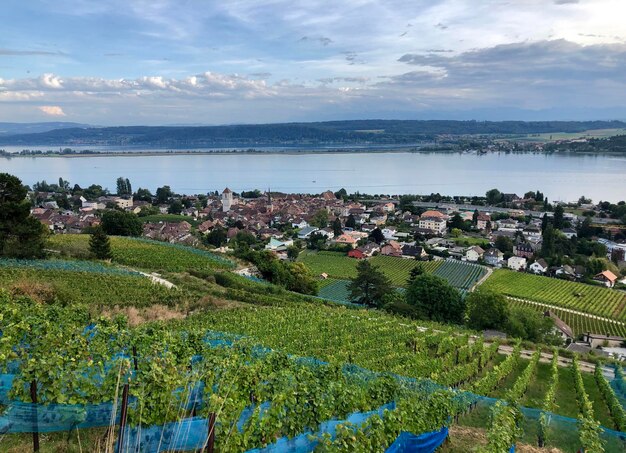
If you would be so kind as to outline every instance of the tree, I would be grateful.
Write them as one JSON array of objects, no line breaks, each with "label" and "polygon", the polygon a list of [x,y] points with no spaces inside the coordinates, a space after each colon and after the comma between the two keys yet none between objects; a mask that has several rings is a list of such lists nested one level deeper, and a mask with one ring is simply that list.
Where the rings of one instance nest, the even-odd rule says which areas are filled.
[{"label": "tree", "polygon": [[101,225],[106,234],[122,236],[137,236],[141,235],[143,228],[142,222],[136,214],[129,212],[114,210],[107,210],[102,216],[102,220]]},{"label": "tree", "polygon": [[418,263],[411,270],[406,284],[411,285],[416,278],[421,275],[424,274],[424,270],[422,265]]},{"label": "tree", "polygon": [[542,233],[543,234],[549,223],[549,220],[546,213],[542,217],[541,229]]},{"label": "tree", "polygon": [[347,218],[345,226],[348,228],[356,229],[356,221],[353,215],[351,213]]},{"label": "tree", "polygon": [[543,234],[542,240],[541,255],[544,257],[550,257],[554,254],[555,248],[555,232],[552,224],[548,224]]},{"label": "tree", "polygon": [[177,215],[181,214],[181,213],[183,209],[183,203],[179,200],[173,200],[171,204],[169,205],[168,209],[168,213]]},{"label": "tree", "polygon": [[497,236],[497,237],[494,244],[496,248],[502,252],[503,253],[512,253],[513,251],[513,243],[511,239],[509,237],[505,236]]},{"label": "tree", "polygon": [[564,209],[561,205],[557,205],[554,210],[553,219],[553,225],[555,229],[559,229],[560,230],[564,228],[565,227],[564,214]]},{"label": "tree", "polygon": [[349,296],[351,301],[368,306],[382,306],[385,294],[391,290],[391,282],[385,274],[366,260],[362,260],[357,265],[357,275],[348,286]]},{"label": "tree", "polygon": [[117,190],[117,195],[120,196],[127,196],[132,195],[132,189],[131,184],[128,178],[119,177],[116,182]]},{"label": "tree", "polygon": [[466,229],[465,223],[459,213],[455,213],[451,220],[450,221],[450,228],[453,229],[457,229],[462,230]]},{"label": "tree", "polygon": [[419,316],[423,318],[439,322],[450,322],[460,324],[463,322],[465,310],[465,304],[458,291],[448,284],[446,280],[431,274],[424,274],[415,278],[406,291],[406,299],[408,304],[414,307]]},{"label": "tree", "polygon": [[157,204],[166,204],[173,194],[169,186],[165,186],[157,188],[156,194],[156,198]]},{"label": "tree", "polygon": [[138,201],[141,201],[152,202],[153,196],[149,190],[140,187],[134,195],[134,199]]},{"label": "tree", "polygon": [[45,241],[48,233],[46,228],[41,222],[30,215],[30,204],[26,198],[27,190],[22,184],[20,179],[6,173],[0,173],[0,256],[15,258],[41,258],[45,255],[44,251]]},{"label": "tree", "polygon": [[204,239],[205,243],[216,247],[220,247],[227,242],[227,233],[225,229],[220,227],[215,227],[212,231],[207,234]]},{"label": "tree", "polygon": [[370,233],[369,238],[379,244],[384,241],[385,237],[381,230],[377,227]]},{"label": "tree", "polygon": [[479,214],[478,210],[476,210],[473,212],[472,219],[472,223],[474,226],[477,225],[477,221],[478,221]]},{"label": "tree", "polygon": [[335,197],[338,199],[342,199],[348,195],[346,190],[345,188],[341,188],[340,190],[334,193]]},{"label": "tree", "polygon": [[501,202],[503,198],[502,194],[499,190],[494,188],[486,192],[486,201],[488,205],[495,205]]},{"label": "tree", "polygon": [[328,213],[325,209],[321,209],[315,213],[310,223],[313,226],[320,228],[325,228],[328,224],[329,220]]},{"label": "tree", "polygon": [[92,228],[92,230],[89,242],[90,251],[93,256],[98,259],[107,260],[112,258],[112,254],[111,249],[110,240],[106,233],[102,227],[98,225]]},{"label": "tree", "polygon": [[341,219],[340,221],[339,217],[336,217],[332,224],[333,232],[335,237],[339,236],[343,233],[342,228]]},{"label": "tree", "polygon": [[295,261],[298,257],[300,252],[299,248],[293,245],[291,245],[287,247],[287,257],[291,260]]},{"label": "tree", "polygon": [[550,334],[554,325],[552,318],[545,316],[540,312],[530,308],[522,307],[514,307],[511,310],[505,330],[511,336],[534,342],[543,342]]},{"label": "tree", "polygon": [[476,330],[493,329],[501,330],[505,328],[508,320],[509,310],[505,296],[485,289],[479,289],[469,294],[466,299],[466,320],[468,327]]}]

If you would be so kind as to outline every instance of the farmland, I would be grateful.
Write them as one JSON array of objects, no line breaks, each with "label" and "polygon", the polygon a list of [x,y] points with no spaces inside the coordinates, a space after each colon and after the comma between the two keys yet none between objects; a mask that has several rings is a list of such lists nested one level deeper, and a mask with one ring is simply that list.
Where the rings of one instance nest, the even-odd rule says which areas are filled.
[{"label": "farmland", "polygon": [[[198,340],[208,330],[244,335],[253,343],[298,356],[313,357],[336,364],[351,363],[376,372],[392,373],[412,378],[429,378],[445,386],[456,386],[485,395],[501,397],[513,388],[520,389],[519,381],[526,378],[528,390],[515,397],[529,405],[539,407],[552,378],[541,363],[537,365],[537,373],[524,372],[531,363],[515,354],[505,357],[497,354],[497,344],[469,338],[471,333],[461,328],[405,319],[377,311],[330,306],[293,294],[288,295],[272,285],[260,284],[242,278],[222,279],[227,287],[185,274],[180,284],[195,285],[238,302],[235,308],[201,311],[184,319],[146,325],[138,330],[128,329],[117,333],[126,342],[137,337],[140,356],[157,353],[164,344],[178,353],[159,356],[157,368],[147,368],[138,374],[134,392],[147,387],[151,392],[134,393],[145,403],[144,428],[170,420],[168,413],[162,409],[162,401],[170,401],[162,393],[178,386],[185,387],[190,379],[206,376],[207,370],[190,375],[185,359],[197,354],[224,371],[224,376],[235,376],[233,369],[243,369],[252,376],[273,376],[274,363],[280,363],[286,381],[276,381],[277,396],[294,394],[293,386],[281,387],[294,376],[301,376],[303,398],[307,399],[305,386],[322,402],[326,418],[343,417],[350,411],[374,409],[382,400],[375,399],[374,387],[351,387],[349,380],[337,385],[332,373],[320,381],[298,365],[285,362],[285,358],[277,357],[266,363],[246,356],[250,343],[233,355],[225,351],[213,352],[199,345]],[[40,276],[42,282],[62,282],[68,290],[75,286],[83,301],[92,304],[102,304],[102,297],[132,300],[147,305],[160,302],[148,294],[134,293],[115,294],[115,290],[132,291],[131,282],[145,282],[151,290],[163,290],[165,294],[174,294],[139,277],[99,272],[94,268],[92,272],[34,269],[5,266],[0,269],[0,287],[10,287],[14,279],[6,276],[12,273],[30,273],[19,277],[33,281]],[[595,410],[594,417],[610,428],[615,423],[591,375],[585,375],[582,380]],[[69,317],[55,305],[55,315],[65,322],[49,334],[68,335],[69,346],[78,337],[70,333],[81,327],[70,323],[87,322],[87,315]],[[574,451],[579,445],[575,421],[562,429],[571,434],[566,441],[553,437],[547,445],[562,447],[564,451]],[[75,397],[87,402],[92,398],[104,399],[107,393],[90,389],[86,394],[81,388],[84,382],[65,381],[60,384],[76,388]],[[576,395],[571,391],[560,395],[559,405],[564,415],[577,416]],[[492,407],[480,407],[461,422],[486,427]],[[242,379],[233,398],[245,398],[249,405],[250,393],[275,398],[261,388],[248,388]],[[226,407],[223,420],[236,420],[244,404],[243,400]],[[292,430],[277,433],[293,436],[303,429],[302,419],[294,418]],[[72,362],[59,362],[64,379],[71,379]],[[352,395],[364,395],[347,400],[340,410],[331,400],[343,401],[343,390]],[[322,291],[339,291],[337,280],[323,282]],[[156,385],[148,370],[159,380],[165,369],[168,376],[166,387]],[[6,302],[7,316],[17,317],[21,311],[11,311],[12,302]],[[534,432],[531,423],[524,441],[532,443]],[[383,393],[383,397],[403,401],[404,395]],[[100,345],[98,350],[85,350],[85,356],[103,353]],[[418,426],[432,428],[442,420],[427,418],[434,424]],[[47,310],[46,305],[36,305],[28,310]],[[39,380],[56,385],[43,375],[36,374]],[[73,309],[73,299],[68,299],[66,311]],[[140,360],[140,370],[153,362]],[[238,451],[245,443],[222,451]],[[218,434],[218,442],[226,442],[227,436]],[[316,427],[322,419],[314,418],[310,422]],[[235,432],[236,443],[245,441]],[[10,434],[0,441],[0,447],[5,440],[14,438]],[[174,414],[185,416],[186,412],[174,410]],[[390,386],[380,383],[379,392]],[[98,287],[98,280],[110,282]],[[37,353],[51,355],[50,349]],[[63,346],[59,346],[59,354],[64,355]],[[43,342],[36,342],[37,347],[45,347]],[[57,393],[49,393],[49,398],[56,398]],[[107,333],[113,328],[102,325]],[[206,417],[206,408],[198,415]],[[112,281],[108,278],[133,279]],[[132,424],[139,422],[135,413]],[[38,311],[29,316],[41,316]]]},{"label": "farmland", "polygon": [[[111,247],[113,255],[113,262],[124,265],[148,270],[180,272],[190,269],[203,270],[234,267],[233,263],[213,253],[190,247],[162,242],[124,237],[111,237]],[[58,252],[62,256],[66,256],[85,259],[89,257],[89,235],[69,234],[65,235],[55,235],[50,238],[49,248]]]},{"label": "farmland", "polygon": [[495,270],[482,286],[506,295],[577,310],[609,318],[621,320],[626,320],[626,295],[621,292],[600,287],[540,276],[506,270]]},{"label": "farmland", "polygon": [[[338,279],[348,279],[356,277],[356,267],[358,260],[348,257],[342,253],[321,251],[316,253],[307,251],[301,254],[298,260],[307,265],[314,275],[319,275],[324,272],[330,277]],[[369,259],[372,264],[380,268],[391,280],[393,285],[398,286],[405,286],[411,270],[419,263],[426,273],[434,272],[442,263],[438,261],[419,262],[415,260],[378,255]]]},{"label": "farmland", "polygon": [[462,291],[469,291],[487,272],[485,268],[475,264],[458,261],[459,260],[448,259],[434,271],[434,275],[438,276],[448,281],[449,284]]}]

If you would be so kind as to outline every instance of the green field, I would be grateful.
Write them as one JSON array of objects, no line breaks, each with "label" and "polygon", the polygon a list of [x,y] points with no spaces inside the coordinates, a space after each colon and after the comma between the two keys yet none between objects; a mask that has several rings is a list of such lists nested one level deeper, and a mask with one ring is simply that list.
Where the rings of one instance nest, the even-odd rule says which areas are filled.
[{"label": "green field", "polygon": [[[121,237],[110,237],[113,256],[113,262],[124,265],[147,270],[179,272],[190,270],[204,270],[235,267],[233,263],[216,254],[191,247],[137,238]],[[74,234],[54,235],[49,238],[49,249],[59,252],[61,256],[66,256],[85,259],[89,257],[89,235]]]},{"label": "green field", "polygon": [[[303,262],[311,270],[314,275],[327,274],[332,278],[339,279],[350,279],[356,277],[356,267],[359,260],[348,257],[342,253],[325,251],[317,252],[304,251],[299,257],[297,261]],[[433,272],[441,265],[440,261],[419,262],[412,259],[405,259],[386,256],[378,255],[369,259],[372,264],[380,268],[391,280],[394,285],[399,286],[405,286],[411,270],[419,263],[427,273]]]},{"label": "green field", "polygon": [[579,138],[605,138],[613,136],[626,134],[626,129],[600,129],[596,130],[590,130],[579,132],[570,133],[562,132],[538,134],[531,134],[523,136],[516,136],[515,140],[519,141],[538,142],[545,142],[561,140],[571,140]]},{"label": "green field", "polygon": [[626,295],[621,292],[601,287],[530,274],[498,269],[489,277],[483,285],[484,287],[506,295],[577,310],[588,313],[619,320],[626,320]]},{"label": "green field", "polygon": [[447,280],[449,284],[462,291],[469,291],[487,272],[485,267],[475,264],[452,259],[447,259],[434,271],[434,275],[438,276]]}]

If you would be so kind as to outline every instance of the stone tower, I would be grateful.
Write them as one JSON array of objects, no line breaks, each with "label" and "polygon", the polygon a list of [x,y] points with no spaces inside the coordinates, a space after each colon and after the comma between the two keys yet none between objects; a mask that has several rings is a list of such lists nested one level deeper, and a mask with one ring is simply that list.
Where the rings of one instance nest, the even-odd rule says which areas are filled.
[{"label": "stone tower", "polygon": [[229,211],[234,203],[233,197],[233,193],[229,188],[225,188],[221,195],[221,200],[223,212],[225,212]]}]

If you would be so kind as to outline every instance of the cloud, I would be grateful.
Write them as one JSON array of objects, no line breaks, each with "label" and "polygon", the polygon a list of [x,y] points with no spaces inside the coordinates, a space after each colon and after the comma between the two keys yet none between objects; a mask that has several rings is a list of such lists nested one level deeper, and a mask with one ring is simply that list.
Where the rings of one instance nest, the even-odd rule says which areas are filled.
[{"label": "cloud", "polygon": [[18,50],[14,49],[0,48],[0,56],[62,56],[67,55],[62,52],[57,51],[53,52],[52,51],[30,50]]},{"label": "cloud", "polygon": [[554,4],[558,5],[577,4],[579,3],[579,0],[554,0]]},{"label": "cloud", "polygon": [[322,36],[320,37],[314,37],[304,36],[299,39],[299,42],[305,42],[309,41],[318,42],[323,46],[325,47],[333,43],[333,40],[327,37]]},{"label": "cloud", "polygon": [[63,110],[60,106],[41,106],[37,108],[45,114],[51,116],[66,116],[65,112]]}]

